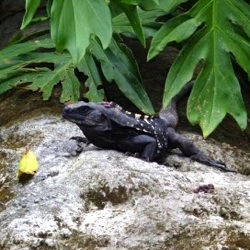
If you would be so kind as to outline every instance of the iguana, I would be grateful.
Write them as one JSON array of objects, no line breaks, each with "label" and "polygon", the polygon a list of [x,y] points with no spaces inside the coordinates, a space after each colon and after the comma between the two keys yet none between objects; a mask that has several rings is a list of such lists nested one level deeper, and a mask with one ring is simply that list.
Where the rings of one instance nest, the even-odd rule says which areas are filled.
[{"label": "iguana", "polygon": [[116,150],[131,154],[150,162],[153,161],[160,162],[169,149],[179,148],[184,155],[208,166],[214,167],[226,172],[236,172],[227,168],[223,162],[213,160],[202,152],[189,140],[177,133],[174,128],[176,127],[178,118],[176,110],[176,104],[179,98],[175,97],[167,108],[162,110],[157,115],[151,116],[138,114],[126,111],[120,106],[114,102],[88,103],[82,101],[65,106],[63,110],[63,117],[68,120],[76,124],[82,131],[86,138],[74,138],[76,139],[91,143],[100,148]]}]

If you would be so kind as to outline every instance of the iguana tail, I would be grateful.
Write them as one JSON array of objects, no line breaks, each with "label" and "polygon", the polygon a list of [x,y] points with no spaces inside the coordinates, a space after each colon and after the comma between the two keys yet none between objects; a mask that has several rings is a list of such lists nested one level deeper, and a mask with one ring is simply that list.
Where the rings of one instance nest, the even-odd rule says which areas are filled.
[{"label": "iguana tail", "polygon": [[174,97],[172,99],[168,106],[164,109],[161,110],[159,114],[161,118],[165,120],[167,123],[169,127],[173,127],[174,129],[177,125],[178,121],[177,107],[177,103],[190,92],[193,85],[193,81],[187,83],[178,94]]}]

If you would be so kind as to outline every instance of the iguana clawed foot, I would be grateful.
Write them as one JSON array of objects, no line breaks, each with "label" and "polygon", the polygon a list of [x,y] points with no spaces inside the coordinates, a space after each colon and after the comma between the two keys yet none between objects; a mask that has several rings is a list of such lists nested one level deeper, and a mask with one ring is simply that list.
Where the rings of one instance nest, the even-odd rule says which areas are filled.
[{"label": "iguana clawed foot", "polygon": [[70,138],[72,140],[76,140],[74,141],[85,143],[87,145],[91,144],[90,143],[87,138],[79,136],[75,136]]},{"label": "iguana clawed foot", "polygon": [[67,151],[71,154],[69,155],[75,156],[80,154],[83,150],[85,146],[89,145],[89,141],[85,138],[83,137],[78,136],[74,137],[71,137],[67,147]]},{"label": "iguana clawed foot", "polygon": [[127,156],[131,156],[136,158],[140,158],[140,157],[139,153],[135,152],[137,153],[125,152],[126,157]]},{"label": "iguana clawed foot", "polygon": [[204,154],[200,152],[200,153],[193,155],[190,158],[208,166],[219,169],[220,170],[226,172],[231,172],[235,173],[238,171],[232,170],[227,168],[224,162],[220,161],[216,161],[211,159],[207,156]]}]

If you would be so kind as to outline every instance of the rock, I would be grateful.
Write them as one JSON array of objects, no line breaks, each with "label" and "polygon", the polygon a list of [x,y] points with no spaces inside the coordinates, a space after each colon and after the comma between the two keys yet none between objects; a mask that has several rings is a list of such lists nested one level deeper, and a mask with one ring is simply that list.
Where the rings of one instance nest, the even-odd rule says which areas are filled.
[{"label": "rock", "polygon": [[[98,149],[92,145],[87,146],[82,154],[72,157],[69,152],[73,147],[77,152],[77,145],[68,138],[82,134],[76,126],[61,119],[60,114],[62,106],[58,102],[61,91],[55,90],[50,102],[42,102],[37,93],[23,91],[21,86],[18,91],[10,92],[0,98],[0,249],[8,250],[81,249],[148,249],[152,250],[165,249],[171,250],[250,249],[250,158],[249,147],[250,129],[244,133],[238,129],[233,121],[227,118],[213,134],[211,139],[203,140],[185,120],[186,109],[182,107],[180,121],[181,132],[194,141],[206,153],[216,159],[225,161],[228,166],[238,170],[240,174],[224,173],[184,158],[176,152],[168,156],[165,165],[145,162],[118,152]],[[136,48],[135,55],[138,60],[147,90],[156,108],[160,108],[166,73],[177,53],[171,48],[161,57],[146,64],[146,54]],[[24,0],[19,0],[14,5],[5,0],[0,3],[2,16],[0,28],[2,36],[0,47],[4,47],[19,30],[24,10]],[[18,183],[16,177],[18,163],[26,149],[31,149],[36,153],[41,167],[35,176],[25,184]],[[109,85],[105,86],[111,101],[116,97],[121,105],[122,96],[108,89]],[[247,108],[250,108],[249,91],[242,90]]]},{"label": "rock", "polygon": [[[1,132],[0,199],[0,249],[12,250],[21,249],[185,249],[249,249],[250,243],[250,179],[246,175],[221,172],[190,160],[177,154],[172,154],[166,159],[171,166],[148,163],[112,150],[101,150],[89,144],[79,156],[71,156],[68,151],[72,147],[77,146],[69,138],[81,134],[76,125],[63,120],[57,115],[39,115],[38,116],[24,120],[10,126],[2,126]],[[27,146],[36,153],[40,166],[39,170],[33,178],[25,184],[18,183],[16,179],[17,166],[23,152]],[[193,134],[186,134],[193,139],[197,138],[197,143],[208,152],[215,153],[214,157],[225,157],[228,162],[233,161],[237,163],[237,159],[230,159],[230,155],[224,155],[223,145],[218,145],[213,141],[205,141]],[[213,185],[212,192],[205,192],[207,185]]]}]

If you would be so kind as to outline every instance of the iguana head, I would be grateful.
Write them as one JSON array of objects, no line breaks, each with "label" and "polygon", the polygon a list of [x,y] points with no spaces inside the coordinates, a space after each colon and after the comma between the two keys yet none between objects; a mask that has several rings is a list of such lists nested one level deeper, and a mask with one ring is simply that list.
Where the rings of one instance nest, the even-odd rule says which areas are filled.
[{"label": "iguana head", "polygon": [[103,107],[100,105],[94,103],[76,102],[78,103],[68,105],[64,107],[63,112],[63,118],[64,118],[72,122],[77,124],[80,128],[86,127],[91,128],[97,128],[102,131],[111,129],[111,124],[110,119],[106,116],[104,111],[105,107]]},{"label": "iguana head", "polygon": [[144,132],[144,133],[155,134],[154,129],[153,121],[155,118],[154,116],[150,116],[132,113],[125,110],[117,104],[110,102],[105,102],[95,103],[91,102],[87,103],[83,102],[79,102],[66,106],[63,110],[63,117],[68,120],[77,124],[82,130],[86,130],[90,131],[91,129],[97,131],[111,131],[113,127],[117,127],[117,126],[129,128]]}]

